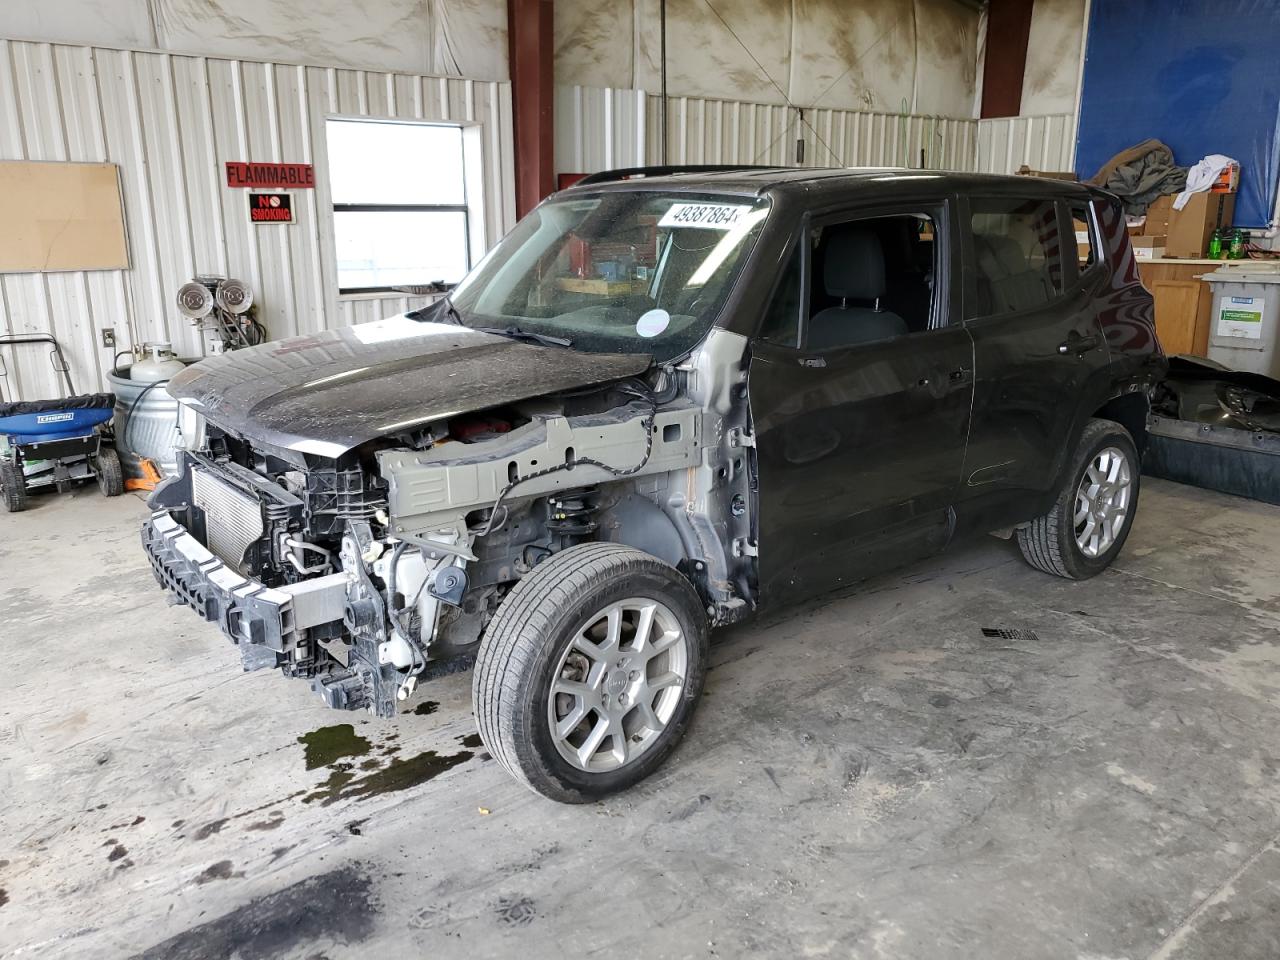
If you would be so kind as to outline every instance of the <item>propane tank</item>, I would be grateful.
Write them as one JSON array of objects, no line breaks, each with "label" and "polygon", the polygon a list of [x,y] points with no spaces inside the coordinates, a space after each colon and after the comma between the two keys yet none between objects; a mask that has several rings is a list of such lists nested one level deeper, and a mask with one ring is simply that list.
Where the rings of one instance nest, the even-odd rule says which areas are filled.
[{"label": "propane tank", "polygon": [[152,382],[165,381],[185,369],[185,364],[175,356],[171,348],[171,344],[166,342],[158,342],[145,345],[152,355],[131,365],[128,372],[131,380],[143,382]]}]

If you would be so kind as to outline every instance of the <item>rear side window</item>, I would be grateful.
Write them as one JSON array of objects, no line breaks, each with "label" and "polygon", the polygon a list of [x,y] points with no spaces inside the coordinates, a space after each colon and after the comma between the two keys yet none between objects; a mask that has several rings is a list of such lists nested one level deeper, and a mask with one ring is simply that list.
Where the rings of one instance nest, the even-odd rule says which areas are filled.
[{"label": "rear side window", "polygon": [[975,301],[966,312],[970,318],[993,316],[1032,310],[1049,303],[1062,293],[1064,288],[1063,240],[1055,200],[991,199],[975,198],[970,200],[971,224],[975,265]]}]

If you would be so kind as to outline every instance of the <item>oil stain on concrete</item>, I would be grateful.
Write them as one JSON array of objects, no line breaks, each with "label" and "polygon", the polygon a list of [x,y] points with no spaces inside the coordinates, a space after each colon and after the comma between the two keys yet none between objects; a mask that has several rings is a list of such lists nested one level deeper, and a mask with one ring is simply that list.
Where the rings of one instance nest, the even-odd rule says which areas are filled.
[{"label": "oil stain on concrete", "polygon": [[306,944],[330,940],[349,946],[365,941],[373,931],[378,906],[367,870],[361,864],[349,864],[333,871],[315,876],[254,900],[221,917],[182,932],[138,954],[135,960],[199,960],[210,957],[235,957],[245,960],[264,960],[298,952]]},{"label": "oil stain on concrete", "polygon": [[310,770],[333,764],[345,758],[365,756],[371,749],[370,740],[356,734],[352,724],[338,724],[331,726],[323,727],[299,737],[298,742],[304,745],[305,753],[305,769]]},{"label": "oil stain on concrete", "polygon": [[[369,739],[356,733],[352,724],[340,724],[321,728],[297,738],[304,748],[305,770],[327,767],[329,774],[326,780],[302,798],[304,803],[319,802],[324,807],[343,799],[357,799],[405,790],[422,784],[475,756],[473,750],[481,745],[475,735],[458,738],[468,749],[449,754],[429,750],[409,758],[398,758],[400,747],[392,743],[400,734],[391,731],[376,747]],[[438,705],[427,700],[414,711],[425,715],[434,711]]]},{"label": "oil stain on concrete", "polygon": [[304,803],[319,801],[323,807],[342,799],[361,799],[366,797],[405,790],[426,782],[469,759],[474,755],[472,751],[465,750],[450,754],[441,754],[430,750],[408,759],[392,758],[386,767],[361,776],[355,774],[350,764],[334,764],[328,778],[318,789],[302,798]]}]

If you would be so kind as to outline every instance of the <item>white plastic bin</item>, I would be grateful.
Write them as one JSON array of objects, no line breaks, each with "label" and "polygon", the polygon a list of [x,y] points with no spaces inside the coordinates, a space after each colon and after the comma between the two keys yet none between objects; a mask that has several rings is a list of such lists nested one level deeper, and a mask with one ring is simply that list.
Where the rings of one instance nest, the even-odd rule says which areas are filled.
[{"label": "white plastic bin", "polygon": [[1213,297],[1208,357],[1236,370],[1252,372],[1280,378],[1280,264],[1253,262],[1239,262],[1226,265],[1202,277],[1212,285]]}]

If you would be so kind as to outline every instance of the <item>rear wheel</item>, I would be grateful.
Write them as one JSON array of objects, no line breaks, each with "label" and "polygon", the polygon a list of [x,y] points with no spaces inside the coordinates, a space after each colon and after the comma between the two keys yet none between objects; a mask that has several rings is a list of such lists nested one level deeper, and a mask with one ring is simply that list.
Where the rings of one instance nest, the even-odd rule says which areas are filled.
[{"label": "rear wheel", "polygon": [[7,512],[14,513],[22,511],[26,508],[27,503],[25,478],[20,464],[7,460],[0,460],[0,491],[3,495],[4,504]]},{"label": "rear wheel", "polygon": [[121,495],[124,491],[124,483],[122,469],[118,454],[114,448],[107,446],[101,446],[96,458],[95,473],[99,489],[104,496],[113,497]]},{"label": "rear wheel", "polygon": [[1103,571],[1118,554],[1131,529],[1140,490],[1140,464],[1135,445],[1127,429],[1112,421],[1091,419],[1080,437],[1065,483],[1051,511],[1018,530],[1018,545],[1028,563],[1045,572],[1071,579],[1086,579]]},{"label": "rear wheel", "polygon": [[477,656],[472,691],[479,731],[487,748],[509,773],[538,793],[561,802],[588,802],[628,788],[654,771],[677,744],[691,720],[705,677],[708,644],[706,618],[698,598],[688,581],[672,567],[641,551],[613,544],[595,543],[573,546],[544,561],[512,590],[489,625]]}]

